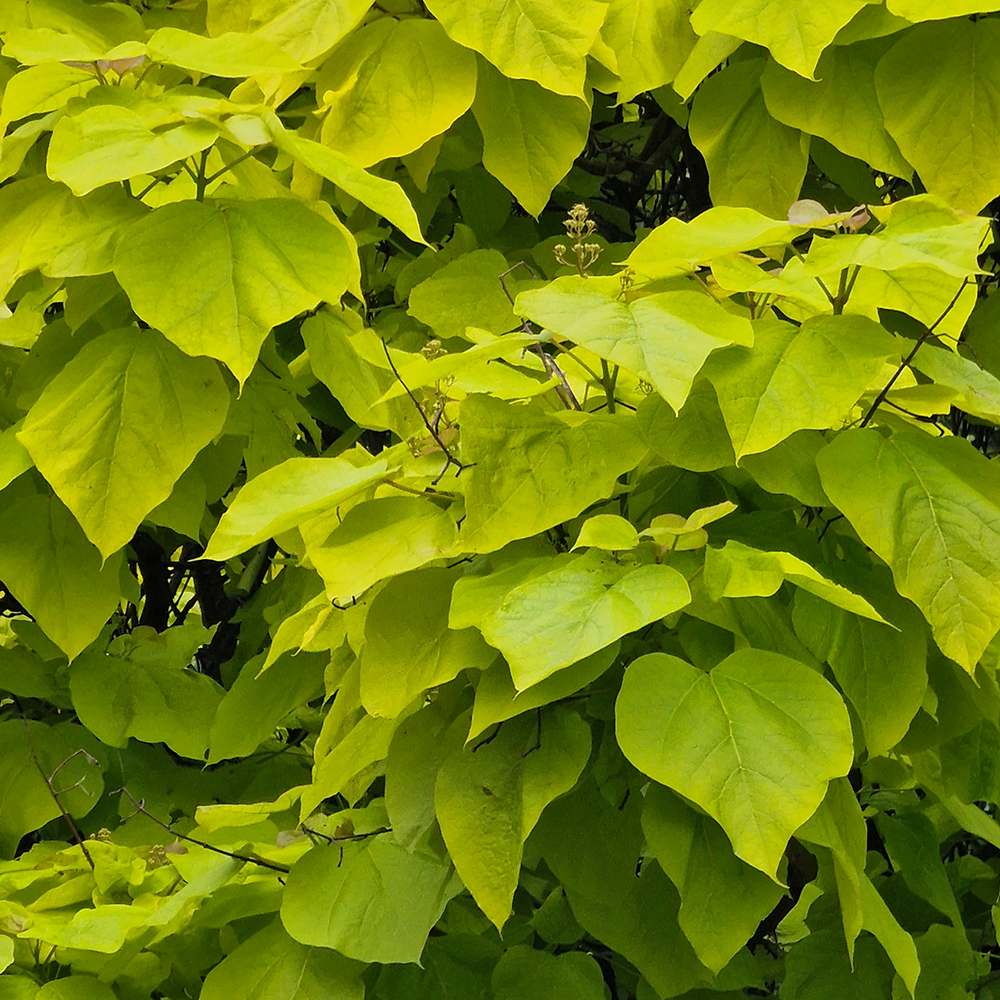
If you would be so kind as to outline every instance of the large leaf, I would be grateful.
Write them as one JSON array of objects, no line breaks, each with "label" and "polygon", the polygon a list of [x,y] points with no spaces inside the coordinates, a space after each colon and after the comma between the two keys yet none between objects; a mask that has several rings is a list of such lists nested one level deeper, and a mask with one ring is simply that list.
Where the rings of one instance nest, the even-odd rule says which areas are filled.
[{"label": "large leaf", "polygon": [[483,165],[514,195],[525,210],[537,217],[546,206],[553,189],[567,174],[586,143],[590,124],[590,110],[586,102],[577,98],[552,93],[533,81],[508,78],[483,61],[479,67],[475,102],[472,109],[483,136]]},{"label": "large leaf", "polygon": [[805,77],[811,78],[822,51],[832,43],[836,35],[865,5],[866,0],[830,0],[819,7],[807,0],[703,0],[692,16],[692,26],[701,34],[711,31],[738,37],[767,47],[778,62]]},{"label": "large leaf", "polygon": [[38,468],[105,558],[126,544],[147,514],[170,495],[174,485],[202,448],[221,431],[229,403],[229,393],[217,366],[211,360],[190,358],[152,330],[127,329],[106,334],[88,343],[49,383],[25,419],[19,438]]},{"label": "large leaf", "polygon": [[585,77],[586,57],[598,35],[606,14],[606,4],[595,0],[487,0],[472,7],[462,0],[431,0],[426,6],[454,40],[481,53],[506,76],[513,79],[533,80],[547,90],[568,96],[582,96]]},{"label": "large leaf", "polygon": [[484,577],[468,577],[457,583],[450,616],[451,628],[478,627],[488,642],[505,654],[516,689],[524,690],[610,644],[619,637],[684,608],[691,599],[686,579],[675,569],[662,565],[627,566],[594,549],[584,554],[521,561]]},{"label": "large leaf", "polygon": [[826,316],[809,320],[800,327],[772,319],[756,322],[754,348],[733,348],[713,358],[705,374],[713,383],[738,458],[768,450],[797,431],[810,428],[823,429],[840,423],[890,359],[900,352],[893,338],[875,322],[857,316]]},{"label": "large leaf", "polygon": [[[968,211],[977,212],[1000,192],[1000,166],[990,152],[1000,137],[1000,115],[995,98],[1000,87],[1000,24],[991,19],[956,19],[947,23],[921,26],[905,34],[879,63],[875,79],[888,130],[906,158],[916,169],[927,190]],[[927,65],[934,65],[934,74],[926,74]]]},{"label": "large leaf", "polygon": [[[439,24],[431,20],[382,18],[351,35],[338,50],[337,57],[326,64],[317,81],[317,95],[327,109],[322,132],[323,141],[362,166],[369,166],[386,158],[410,153],[444,130],[469,109],[475,96],[476,62],[471,52],[452,41]],[[434,66],[433,74],[427,72],[426,66]]]},{"label": "large leaf", "polygon": [[95,639],[118,605],[121,594],[118,576],[123,563],[119,556],[104,562],[64,505],[55,496],[27,496],[8,504],[0,521],[0,578],[35,619],[47,635],[71,660]]},{"label": "large leaf", "polygon": [[761,872],[737,858],[728,839],[716,822],[693,808],[664,788],[653,785],[644,798],[642,825],[651,850],[681,896],[678,922],[701,961],[715,972],[721,970],[753,935],[760,922],[773,908],[782,894],[782,888]]},{"label": "large leaf", "polygon": [[408,852],[383,835],[359,843],[316,847],[292,868],[283,897],[281,919],[288,933],[300,943],[332,949],[358,961],[387,963],[418,961],[428,935],[449,901],[461,888],[448,863],[426,851]]},{"label": "large leaf", "polygon": [[227,1000],[238,995],[243,1000],[364,1000],[364,987],[360,977],[360,967],[329,949],[307,947],[290,938],[279,921],[275,921],[245,940],[208,974],[200,995],[201,1000]]},{"label": "large leaf", "polygon": [[759,58],[732,63],[701,86],[694,102],[689,129],[692,141],[705,158],[709,173],[712,200],[715,205],[746,206],[778,218],[784,218],[792,204],[798,199],[808,163],[809,140],[806,135],[777,121],[767,110],[760,84],[764,61]]},{"label": "large leaf", "polygon": [[703,672],[674,656],[652,653],[635,661],[626,673],[616,708],[617,737],[625,756],[643,772],[699,805],[723,827],[738,857],[774,878],[789,837],[819,807],[830,779],[847,774],[853,759],[851,728],[846,708],[836,691],[812,669],[783,655],[745,648],[730,655],[710,672]]},{"label": "large leaf", "polygon": [[345,457],[331,459],[292,458],[259,475],[244,486],[222,518],[211,538],[205,554],[208,559],[225,560],[301,523],[317,512],[335,508],[337,504],[383,479],[389,469],[385,459],[373,459],[360,464]]},{"label": "large leaf", "polygon": [[618,282],[571,276],[560,278],[546,287],[521,293],[516,300],[516,310],[536,323],[649,380],[676,411],[682,408],[696,375],[712,352],[735,343],[748,347],[753,343],[753,332],[748,319],[727,312],[709,296],[699,291],[672,291],[639,297],[629,303],[618,296]]},{"label": "large leaf", "polygon": [[190,355],[208,355],[225,363],[242,383],[248,377],[270,329],[323,301],[336,302],[352,283],[356,253],[343,230],[295,199],[271,198],[259,200],[185,202],[161,207],[131,227],[117,250],[114,272],[139,316]]},{"label": "large leaf", "polygon": [[592,957],[578,952],[569,952],[559,955],[552,955],[521,944],[507,950],[495,968],[492,976],[493,996],[498,1000],[602,1000],[606,995],[605,986],[600,967]]},{"label": "large leaf", "polygon": [[228,32],[213,38],[172,27],[163,27],[154,32],[146,45],[151,58],[188,70],[215,76],[236,78],[261,74],[293,72],[300,68],[297,62],[279,46],[259,35]]},{"label": "large leaf", "polygon": [[490,921],[501,931],[511,912],[512,900],[519,881],[523,844],[549,802],[573,788],[590,755],[590,731],[579,715],[565,710],[539,716],[538,726],[532,718],[522,718],[503,726],[496,738],[485,744],[460,747],[444,760],[435,784],[435,810],[444,840],[460,877]]},{"label": "large leaf", "polygon": [[817,460],[825,491],[862,538],[891,568],[899,593],[911,599],[922,610],[942,651],[972,674],[984,650],[1000,628],[1000,468],[975,452],[967,442],[957,439],[941,439],[910,431],[886,437],[874,429],[847,431],[820,453]]},{"label": "large leaf", "polygon": [[512,540],[530,536],[576,515],[588,505],[611,494],[618,476],[639,464],[645,450],[628,419],[577,414],[551,415],[526,406],[513,406],[483,395],[470,396],[462,405],[462,461],[473,465],[463,472],[467,516],[459,535],[458,548],[464,551],[491,552]]}]

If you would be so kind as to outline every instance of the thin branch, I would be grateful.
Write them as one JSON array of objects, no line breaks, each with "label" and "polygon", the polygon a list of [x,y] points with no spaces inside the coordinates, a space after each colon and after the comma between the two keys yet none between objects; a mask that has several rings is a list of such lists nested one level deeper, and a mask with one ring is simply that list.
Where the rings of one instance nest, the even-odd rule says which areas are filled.
[{"label": "thin branch", "polygon": [[868,425],[883,402],[903,372],[908,368],[919,350],[954,308],[966,287],[972,282],[966,278],[945,309],[940,315],[919,337],[908,354],[902,361],[890,379],[878,394],[867,412],[860,422],[862,428]]},{"label": "thin branch", "polygon": [[125,787],[119,789],[119,794],[124,795],[133,805],[135,812],[143,815],[179,840],[190,843],[210,851],[237,860],[254,864],[267,869],[284,874],[289,874],[290,867],[266,859],[259,856],[239,853],[220,848],[201,840],[177,832],[168,824],[159,819],[146,809],[142,801],[135,798]]},{"label": "thin branch", "polygon": [[315,837],[327,843],[338,843],[362,841],[368,839],[387,833],[392,832],[392,827],[386,826],[364,833],[358,833],[339,835],[331,835],[325,834],[306,826],[303,824],[301,828],[303,832],[312,837]]},{"label": "thin branch", "polygon": [[256,150],[252,149],[242,154],[230,163],[226,164],[222,167],[205,178],[205,182],[206,186],[212,183],[227,172],[233,169],[238,165],[254,155]]}]

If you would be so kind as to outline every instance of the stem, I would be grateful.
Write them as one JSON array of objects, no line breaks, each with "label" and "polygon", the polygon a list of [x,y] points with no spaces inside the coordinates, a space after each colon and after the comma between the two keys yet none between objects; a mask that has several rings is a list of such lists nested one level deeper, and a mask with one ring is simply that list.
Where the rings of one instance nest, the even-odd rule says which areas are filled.
[{"label": "stem", "polygon": [[604,390],[607,402],[607,410],[609,414],[615,414],[615,400],[614,393],[620,366],[615,365],[613,373],[606,360],[602,359],[601,364],[602,372],[601,383]]},{"label": "stem", "polygon": [[210,149],[206,149],[201,152],[197,174],[195,177],[196,193],[196,200],[200,202],[204,201],[209,179],[206,175],[207,165]]},{"label": "stem", "polygon": [[209,175],[205,179],[206,186],[212,183],[220,177],[254,155],[255,150],[249,150],[238,157],[230,163],[224,165],[218,170]]}]

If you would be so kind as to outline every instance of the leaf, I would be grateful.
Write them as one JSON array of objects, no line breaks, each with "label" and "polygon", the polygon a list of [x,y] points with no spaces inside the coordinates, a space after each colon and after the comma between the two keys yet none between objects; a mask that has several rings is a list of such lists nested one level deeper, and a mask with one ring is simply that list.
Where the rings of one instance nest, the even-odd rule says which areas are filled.
[{"label": "leaf", "polygon": [[170,114],[154,115],[147,106],[130,107],[125,104],[102,103],[91,93],[80,109],[61,118],[54,128],[48,150],[47,173],[52,180],[64,183],[77,195],[84,195],[104,185],[164,169],[210,147],[219,135],[219,126],[204,118],[185,119]]},{"label": "leaf", "polygon": [[501,285],[501,278],[508,269],[507,261],[497,250],[482,250],[466,254],[447,264],[412,289],[409,296],[409,314],[428,326],[441,338],[464,337],[469,326],[500,334],[517,327],[518,321]]},{"label": "leaf", "polygon": [[138,315],[188,354],[213,356],[228,366],[242,385],[251,372],[269,330],[323,301],[336,302],[352,282],[355,252],[342,230],[299,201],[285,198],[267,198],[259,200],[182,202],[157,209],[131,227],[118,247],[113,270]]},{"label": "leaf", "polygon": [[685,577],[669,566],[652,564],[633,566],[618,563],[594,549],[586,553],[519,562],[486,577],[466,577],[456,584],[449,622],[452,628],[477,626],[487,641],[502,652],[508,663],[515,686],[520,692],[610,644],[618,638],[686,607],[691,597]]},{"label": "leaf", "polygon": [[209,0],[207,20],[210,34],[216,36],[232,31],[251,32],[280,47],[302,63],[311,62],[331,49],[360,23],[372,5],[372,0]]},{"label": "leaf", "polygon": [[829,499],[823,491],[816,465],[816,456],[826,445],[826,440],[820,432],[812,430],[802,430],[794,433],[772,448],[741,459],[740,466],[747,471],[760,486],[769,492],[792,496],[804,505],[824,507],[829,505]]},{"label": "leaf", "polygon": [[691,29],[689,6],[682,0],[612,0],[600,36],[614,52],[618,62],[618,102],[629,101],[639,93],[656,89],[672,80],[694,46],[697,37]]},{"label": "leaf", "polygon": [[730,540],[721,548],[706,549],[704,576],[705,586],[712,599],[771,596],[787,581],[833,605],[854,615],[884,624],[888,624],[870,603],[859,595],[825,577],[812,566],[788,552],[758,550],[735,540]]},{"label": "leaf", "polygon": [[58,277],[101,274],[111,270],[115,248],[123,232],[143,211],[138,204],[119,190],[106,189],[83,198],[74,198],[66,188],[43,177],[34,177],[5,184],[0,191],[0,289],[5,297],[18,278],[36,269],[49,276]]},{"label": "leaf", "polygon": [[[174,485],[196,456],[222,429],[229,403],[229,392],[215,364],[207,360],[190,358],[152,330],[125,329],[92,339],[48,384],[25,419],[18,438],[59,497],[67,505],[105,559],[128,542],[146,515],[170,495]],[[163,426],[170,426],[170,435],[160,433]]]},{"label": "leaf", "polygon": [[853,759],[851,728],[846,709],[838,694],[822,677],[804,665],[783,655],[745,648],[730,655],[707,674],[673,656],[649,653],[628,667],[616,705],[616,732],[624,755],[644,773],[696,803],[723,827],[738,857],[773,878],[790,836],[819,807],[830,779],[847,774]]},{"label": "leaf", "polygon": [[617,515],[604,514],[591,517],[584,522],[572,550],[585,547],[596,548],[608,551],[624,551],[636,548],[639,544],[639,536],[634,526],[627,520]]},{"label": "leaf", "polygon": [[569,697],[580,691],[607,671],[619,655],[621,645],[616,642],[568,667],[558,671],[539,683],[520,692],[515,688],[507,665],[500,660],[482,673],[476,686],[475,699],[467,740],[472,741],[491,726]]},{"label": "leaf", "polygon": [[[713,204],[749,207],[782,219],[799,196],[808,163],[809,137],[777,121],[768,112],[760,86],[764,60],[749,59],[731,64],[700,86],[692,109],[689,129],[692,141],[704,157],[708,170]],[[705,3],[718,7],[717,0],[704,0],[697,12],[705,11]],[[780,7],[791,7],[781,0]]]},{"label": "leaf", "polygon": [[712,352],[735,343],[748,346],[754,342],[750,321],[727,312],[708,295],[698,291],[673,291],[647,295],[626,303],[617,296],[619,282],[571,276],[560,278],[545,287],[521,293],[516,300],[516,310],[534,322],[649,380],[675,410],[682,408],[696,375]]},{"label": "leaf", "polygon": [[756,321],[754,348],[733,348],[713,358],[705,373],[714,386],[738,458],[768,450],[801,429],[836,427],[844,418],[890,359],[900,354],[892,337],[875,322],[858,316],[825,316],[807,320],[800,328],[774,319]]},{"label": "leaf", "polygon": [[462,0],[430,0],[426,7],[456,42],[478,52],[496,66],[505,77],[517,80],[531,80],[555,94],[583,97],[587,54],[596,40],[606,14],[606,4],[593,0],[488,0],[472,8]]},{"label": "leaf", "polygon": [[59,797],[63,808],[72,816],[79,818],[85,815],[96,805],[104,790],[102,769],[98,762],[91,763],[82,751],[92,752],[97,743],[82,726],[67,724],[48,726],[38,721],[19,719],[0,723],[0,855],[10,857],[23,836],[38,829],[61,815],[59,806],[54,800],[45,781],[57,768],[60,785],[68,790]]},{"label": "leaf", "polygon": [[985,370],[975,361],[946,349],[925,345],[914,357],[911,366],[938,384],[954,390],[959,394],[954,404],[960,409],[994,423],[1000,423],[1000,380]]},{"label": "leaf", "polygon": [[700,35],[710,31],[727,34],[759,44],[769,49],[776,61],[804,77],[811,78],[821,54],[833,41],[838,32],[865,6],[865,0],[832,0],[818,9],[807,0],[726,0],[703,0],[691,17],[692,26]]},{"label": "leaf", "polygon": [[[172,635],[173,629],[161,634],[124,636],[111,645],[108,655],[96,650],[85,653],[74,664],[69,678],[74,708],[83,723],[103,742],[111,746],[125,747],[130,737],[149,743],[164,742],[180,755],[195,760],[204,760],[209,741],[209,730],[224,692],[214,680],[187,668],[192,651],[183,647],[184,638]],[[194,625],[196,645],[203,640],[200,628]]]},{"label": "leaf", "polygon": [[660,396],[653,394],[643,400],[638,409],[637,420],[649,447],[669,463],[681,469],[704,472],[735,465],[735,457],[729,434],[723,419],[714,387],[706,378],[700,376],[695,381],[688,397],[680,411],[676,414]]},{"label": "leaf", "polygon": [[[975,213],[1000,192],[1000,168],[989,152],[1000,134],[1000,117],[992,110],[1000,83],[1000,25],[993,21],[961,19],[942,24],[920,25],[904,35],[881,61],[874,75],[880,103],[884,110],[887,128],[905,157],[916,169],[927,190],[965,211]],[[922,70],[932,59],[935,70],[931,78]],[[948,105],[941,103],[947,93]]]},{"label": "leaf", "polygon": [[454,679],[462,669],[484,669],[496,657],[475,631],[467,627],[456,630],[449,628],[448,615],[455,578],[454,572],[444,568],[420,570],[393,578],[372,600],[365,622],[365,644],[361,652],[361,702],[372,716],[396,718],[423,692]]},{"label": "leaf", "polygon": [[420,223],[412,204],[403,189],[397,184],[361,169],[350,159],[338,151],[283,128],[276,116],[267,120],[273,140],[278,149],[288,154],[309,169],[330,181],[342,190],[393,224],[410,239],[421,244],[426,242],[422,236]]},{"label": "leaf", "polygon": [[588,104],[577,97],[555,94],[530,80],[510,79],[485,62],[479,62],[476,96],[472,110],[484,139],[483,166],[509,190],[528,213],[537,217],[546,206],[554,188],[567,175],[586,144],[591,116]]},{"label": "leaf", "polygon": [[992,7],[988,0],[887,0],[887,7],[895,15],[913,22],[952,18],[964,15],[991,11]]},{"label": "leaf", "polygon": [[912,170],[887,131],[875,89],[875,68],[891,43],[883,38],[827,48],[815,70],[816,80],[810,80],[773,62],[766,66],[761,79],[762,90],[768,111],[783,124],[823,138],[842,152],[895,176],[907,177],[912,175]]},{"label": "leaf", "polygon": [[835,931],[823,929],[811,932],[790,951],[782,990],[790,1000],[818,1000],[848,995],[860,1000],[882,1000],[891,994],[893,972],[884,953],[872,938],[861,939],[853,964],[842,940]]},{"label": "leaf", "polygon": [[212,76],[239,78],[267,74],[291,73],[301,69],[298,63],[278,45],[259,35],[226,32],[211,38],[173,27],[161,27],[154,32],[147,43],[148,55],[154,60]]},{"label": "leaf", "polygon": [[[385,18],[373,21],[349,36],[339,48],[336,57],[325,64],[316,83],[317,95],[326,112],[321,134],[323,142],[365,168],[391,156],[402,156],[416,150],[449,127],[472,106],[476,86],[476,63],[472,53],[449,39],[442,25],[431,20]],[[434,66],[433,74],[428,73],[427,66]]]},{"label": "leaf", "polygon": [[912,607],[899,602],[892,615],[902,625],[896,630],[843,612],[811,595],[799,592],[796,596],[793,617],[796,632],[817,658],[829,663],[840,686],[860,717],[869,753],[873,756],[884,755],[904,737],[923,700],[927,687],[925,630]]},{"label": "leaf", "polygon": [[202,1000],[224,1000],[236,996],[249,1000],[363,1000],[364,990],[359,967],[328,949],[310,948],[298,943],[288,936],[280,922],[276,920],[245,940],[208,973],[200,996]]},{"label": "leaf", "polygon": [[310,516],[324,510],[332,510],[340,503],[382,480],[389,470],[385,458],[363,460],[360,466],[348,456],[336,458],[291,458],[254,478],[242,488],[220,521],[202,558],[218,561],[227,560],[270,538],[303,522]]},{"label": "leaf", "polygon": [[281,920],[289,934],[300,943],[331,949],[357,961],[386,963],[419,961],[427,936],[442,914],[447,903],[461,888],[449,865],[428,851],[408,852],[383,835],[355,844],[338,845],[316,847],[294,865],[282,897]]},{"label": "leaf", "polygon": [[1000,471],[962,440],[931,438],[921,432],[907,431],[886,438],[874,429],[843,432],[816,459],[825,491],[869,547],[891,567],[898,592],[913,601],[923,612],[942,651],[972,674],[983,652],[1000,627]]},{"label": "leaf", "polygon": [[579,715],[564,709],[539,718],[537,736],[535,719],[523,718],[505,724],[492,742],[457,748],[442,763],[435,786],[435,809],[441,832],[459,876],[489,920],[501,931],[511,912],[513,896],[520,877],[522,846],[548,803],[573,788],[590,756],[590,731]]},{"label": "leaf", "polygon": [[527,537],[575,516],[592,503],[611,494],[618,476],[639,464],[644,450],[629,420],[580,414],[552,415],[524,406],[514,406],[486,396],[472,395],[462,403],[462,461],[473,466],[463,473],[467,515],[459,535],[458,548],[462,551],[490,552],[500,548],[513,539]]},{"label": "leaf", "polygon": [[578,952],[569,952],[554,956],[525,945],[518,945],[507,950],[494,969],[492,978],[493,996],[498,1000],[602,1000],[606,995],[601,968],[591,956]]},{"label": "leaf", "polygon": [[0,521],[0,577],[22,605],[28,610],[48,637],[72,660],[95,639],[118,605],[120,598],[119,575],[122,565],[121,556],[103,561],[66,508],[53,495],[20,497],[7,506]]},{"label": "leaf", "polygon": [[701,961],[716,974],[723,968],[753,935],[760,922],[774,907],[782,895],[782,888],[765,875],[737,858],[727,837],[716,823],[662,787],[653,784],[646,792],[642,816],[642,827],[652,852],[680,894],[679,924]]}]

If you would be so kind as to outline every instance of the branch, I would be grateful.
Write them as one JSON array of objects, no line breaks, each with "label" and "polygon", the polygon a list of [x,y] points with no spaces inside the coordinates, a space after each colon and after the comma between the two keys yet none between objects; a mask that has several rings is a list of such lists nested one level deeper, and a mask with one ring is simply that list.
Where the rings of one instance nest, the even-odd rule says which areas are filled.
[{"label": "branch", "polygon": [[289,867],[276,862],[270,861],[257,855],[244,854],[220,848],[206,842],[177,832],[168,824],[160,820],[146,809],[142,801],[135,798],[125,787],[119,789],[119,794],[126,796],[134,807],[135,812],[143,815],[179,840],[190,843],[215,853],[237,860],[254,864],[267,869],[284,874],[291,872]]}]

